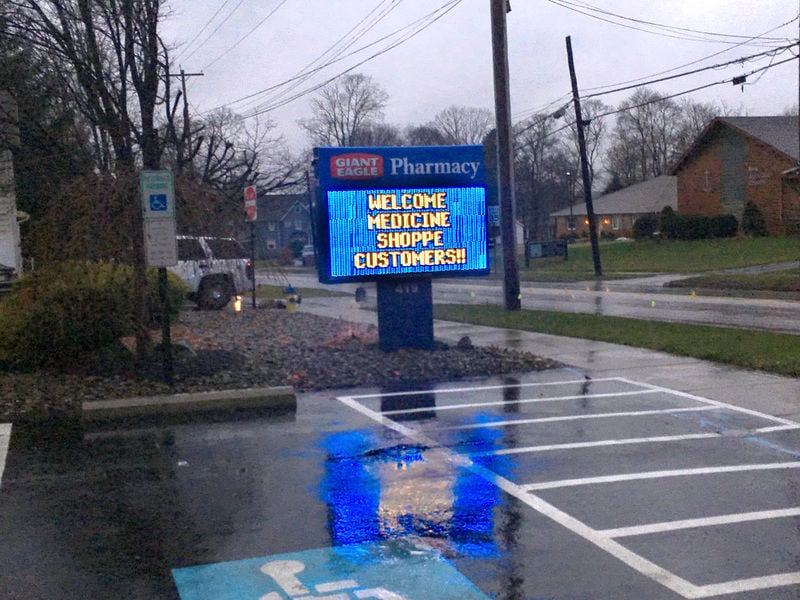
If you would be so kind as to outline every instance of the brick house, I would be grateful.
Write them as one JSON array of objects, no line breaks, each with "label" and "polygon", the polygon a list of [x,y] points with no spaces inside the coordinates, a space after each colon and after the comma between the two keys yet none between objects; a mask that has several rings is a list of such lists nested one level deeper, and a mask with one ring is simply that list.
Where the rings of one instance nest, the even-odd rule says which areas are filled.
[{"label": "brick house", "polygon": [[257,219],[255,223],[256,258],[262,259],[276,257],[281,249],[287,247],[294,241],[301,241],[304,245],[312,243],[312,228],[307,194],[273,194],[259,197],[257,201]]},{"label": "brick house", "polygon": [[716,117],[700,134],[671,170],[671,174],[677,177],[677,195],[678,213],[707,215],[732,214],[741,222],[744,205],[751,200],[762,210],[769,234],[778,235],[800,231],[800,179],[798,171],[798,118],[793,116],[776,117]]},{"label": "brick house", "polygon": [[[673,210],[677,210],[676,179],[671,176],[660,176],[592,199],[598,233],[611,233],[615,236],[631,236],[634,221],[645,214],[658,213],[666,206],[670,206]],[[580,237],[589,237],[588,219],[585,204],[581,197],[581,201],[568,208],[551,213],[550,217],[555,230],[556,237],[560,237],[572,231]]]}]

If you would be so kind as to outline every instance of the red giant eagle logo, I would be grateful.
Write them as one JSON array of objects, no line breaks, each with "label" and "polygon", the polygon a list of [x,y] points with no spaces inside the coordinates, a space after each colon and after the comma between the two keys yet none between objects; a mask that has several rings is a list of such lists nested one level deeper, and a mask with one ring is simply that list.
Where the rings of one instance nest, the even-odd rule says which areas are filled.
[{"label": "red giant eagle logo", "polygon": [[349,153],[333,156],[330,160],[330,168],[331,176],[336,179],[357,180],[379,178],[383,176],[383,156],[360,152]]}]

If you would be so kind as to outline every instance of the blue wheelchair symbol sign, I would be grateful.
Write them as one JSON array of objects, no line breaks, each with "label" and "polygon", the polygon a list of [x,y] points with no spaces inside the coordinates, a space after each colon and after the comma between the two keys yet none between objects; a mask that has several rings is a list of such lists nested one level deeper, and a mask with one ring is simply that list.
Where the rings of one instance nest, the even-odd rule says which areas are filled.
[{"label": "blue wheelchair symbol sign", "polygon": [[167,194],[160,193],[158,194],[150,194],[149,199],[149,206],[151,212],[163,212],[167,211]]},{"label": "blue wheelchair symbol sign", "polygon": [[259,600],[356,600],[366,599],[387,600],[488,600],[486,596],[451,564],[434,551],[426,549],[393,548],[378,544],[363,544],[305,551],[173,570],[173,576],[182,600],[236,600],[244,598]]}]

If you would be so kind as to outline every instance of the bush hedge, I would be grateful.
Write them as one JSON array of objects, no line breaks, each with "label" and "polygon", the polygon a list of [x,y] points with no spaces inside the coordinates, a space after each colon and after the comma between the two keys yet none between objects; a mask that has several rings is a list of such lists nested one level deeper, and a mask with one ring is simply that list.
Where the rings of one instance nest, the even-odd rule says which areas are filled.
[{"label": "bush hedge", "polygon": [[728,214],[709,217],[702,215],[691,214],[685,215],[676,214],[672,208],[666,206],[659,214],[646,214],[635,221],[632,232],[634,239],[649,239],[654,237],[658,231],[662,238],[681,240],[698,240],[703,239],[733,237],[738,233],[738,221],[735,216]]},{"label": "bush hedge", "polygon": [[[70,261],[49,266],[24,276],[16,285],[12,291],[0,300],[0,365],[23,369],[45,366],[66,366],[81,359],[83,353],[104,347],[134,332],[135,322],[133,292],[133,269],[129,266],[105,263]],[[160,301],[158,295],[157,270],[151,269],[147,272],[148,281],[146,301],[153,324],[160,322]],[[176,315],[182,304],[186,291],[184,284],[174,274],[168,273],[168,293],[172,317]]]}]

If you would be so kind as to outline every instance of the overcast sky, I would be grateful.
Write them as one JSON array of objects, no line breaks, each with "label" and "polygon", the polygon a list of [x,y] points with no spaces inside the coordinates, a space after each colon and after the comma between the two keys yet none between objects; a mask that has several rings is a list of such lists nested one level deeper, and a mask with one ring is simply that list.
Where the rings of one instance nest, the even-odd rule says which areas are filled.
[{"label": "overcast sky", "polygon": [[[349,69],[372,76],[390,94],[384,120],[401,127],[427,122],[439,111],[451,105],[493,108],[489,0],[170,0],[171,15],[162,27],[162,36],[173,46],[172,59],[188,72],[203,72],[205,76],[191,78],[188,96],[195,115],[225,105],[245,116],[261,110],[297,151],[307,144],[296,120],[309,115],[307,91]],[[552,112],[569,99],[570,85],[564,37],[571,36],[581,95],[634,80],[648,80],[725,63],[784,46],[798,39],[798,0],[511,0],[512,13],[507,14],[512,114],[515,122],[541,110]],[[673,94],[739,76],[772,64],[768,70],[748,76],[744,88],[727,83],[682,96],[693,100],[721,102],[740,115],[775,115],[798,105],[798,60],[775,65],[798,54],[796,45],[790,50],[648,86],[662,94]],[[290,85],[285,84],[309,66],[318,67],[335,58],[339,60]],[[629,90],[599,97],[614,107],[634,92]]]}]

